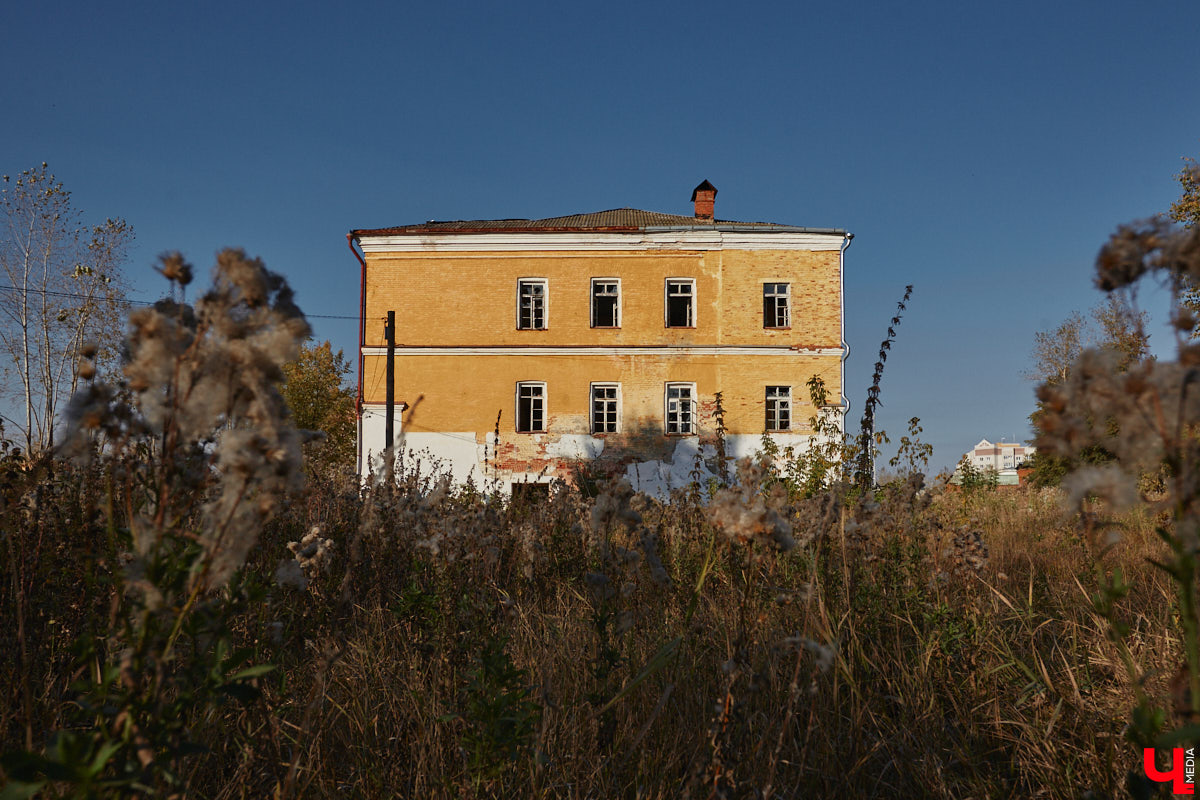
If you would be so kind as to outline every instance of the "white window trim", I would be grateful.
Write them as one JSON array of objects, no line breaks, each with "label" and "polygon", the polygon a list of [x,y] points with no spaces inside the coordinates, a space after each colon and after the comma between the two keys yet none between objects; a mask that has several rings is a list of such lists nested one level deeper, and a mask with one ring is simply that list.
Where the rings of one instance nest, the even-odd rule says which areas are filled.
[{"label": "white window trim", "polygon": [[[663,405],[663,430],[665,435],[674,436],[698,436],[698,398],[695,382],[672,381],[664,384]],[[691,430],[686,433],[671,432],[669,428],[669,394],[672,387],[687,387],[690,392],[690,398],[691,407],[690,411],[691,425]]]},{"label": "white window trim", "polygon": [[[588,407],[588,420],[589,434],[593,436],[598,435],[594,428],[594,389],[599,388],[616,388],[616,430],[614,434],[621,433],[623,429],[623,399],[621,382],[608,382],[593,382],[589,384]],[[601,435],[609,435],[609,432],[602,432]]]},{"label": "white window trim", "polygon": [[[518,277],[515,295],[515,316],[514,320],[516,331],[536,331],[549,330],[549,310],[550,302],[547,278],[529,277]],[[542,284],[543,312],[543,326],[539,328],[521,328],[521,286],[526,283],[537,284]]]},{"label": "white window trim", "polygon": [[[769,412],[769,402],[771,398],[767,396],[767,390],[774,388],[783,388],[787,389],[786,399],[788,406],[788,426],[777,428],[767,428],[768,433],[785,433],[793,430],[793,386],[788,386],[775,384],[764,387],[764,412]],[[764,421],[767,417],[767,413],[764,413]],[[778,413],[774,416],[778,417]]]},{"label": "white window trim", "polygon": [[[547,385],[542,381],[518,381],[515,386],[514,393],[514,433],[533,434],[546,433],[548,429],[548,411],[549,407]],[[540,387],[543,407],[542,412],[542,428],[538,430],[523,431],[519,429],[520,415],[519,407],[521,399],[521,388],[528,386]]]},{"label": "white window trim", "polygon": [[[669,277],[664,279],[664,328],[680,328],[685,329],[698,327],[698,302],[695,278],[681,277]],[[691,326],[670,326],[669,303],[670,297],[669,288],[672,283],[687,283],[691,285]]]},{"label": "white window trim", "polygon": [[[592,277],[589,286],[589,309],[590,327],[596,328],[595,311],[595,284],[599,282],[604,283],[616,283],[617,287],[616,320],[616,325],[611,328],[621,328],[623,320],[622,308],[623,300],[623,289],[620,278],[612,277]],[[603,329],[610,329],[610,326],[599,326]]]},{"label": "white window trim", "polygon": [[[771,325],[766,324],[767,320],[764,318],[762,327],[766,330],[783,330],[792,328],[792,313],[793,309],[791,288],[792,284],[789,280],[774,280],[766,279],[762,281],[763,292],[762,293],[764,300],[767,296],[765,288],[769,285],[777,285],[782,284],[786,286],[786,322],[787,324],[783,326]],[[779,295],[773,295],[775,298]]]}]

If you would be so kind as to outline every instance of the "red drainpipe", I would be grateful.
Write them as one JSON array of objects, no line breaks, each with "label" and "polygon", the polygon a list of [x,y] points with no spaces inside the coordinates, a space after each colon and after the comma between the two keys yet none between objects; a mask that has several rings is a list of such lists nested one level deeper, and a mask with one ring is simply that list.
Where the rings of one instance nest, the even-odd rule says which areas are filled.
[{"label": "red drainpipe", "polygon": [[360,314],[358,336],[358,352],[357,356],[358,372],[356,405],[357,429],[358,464],[361,464],[362,456],[362,416],[363,394],[363,370],[364,366],[363,351],[365,332],[365,291],[366,261],[354,245],[355,238],[353,233],[347,233],[346,237],[349,248],[361,265],[360,276]]}]

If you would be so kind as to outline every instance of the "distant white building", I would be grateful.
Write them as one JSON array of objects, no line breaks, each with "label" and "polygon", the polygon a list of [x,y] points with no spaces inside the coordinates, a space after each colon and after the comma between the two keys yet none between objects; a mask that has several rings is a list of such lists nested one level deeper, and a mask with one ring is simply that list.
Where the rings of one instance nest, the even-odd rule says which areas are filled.
[{"label": "distant white building", "polygon": [[1001,442],[993,443],[984,438],[965,454],[972,466],[979,470],[993,469],[998,472],[1013,471],[1019,467],[1036,452],[1036,447],[1012,443]]}]

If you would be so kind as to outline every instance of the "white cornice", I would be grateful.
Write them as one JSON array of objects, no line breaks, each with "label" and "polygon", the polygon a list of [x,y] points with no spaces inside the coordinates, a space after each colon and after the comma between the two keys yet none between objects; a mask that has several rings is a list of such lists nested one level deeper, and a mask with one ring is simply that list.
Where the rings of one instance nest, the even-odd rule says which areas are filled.
[{"label": "white cornice", "polygon": [[[561,347],[543,346],[518,347],[506,346],[462,347],[432,347],[396,346],[396,356],[569,356],[576,357],[599,356],[630,356],[634,355],[651,356],[675,355],[696,356],[722,355],[735,356],[816,356],[841,357],[842,348],[795,348],[780,346],[663,346],[616,346],[612,347],[594,346]],[[363,356],[386,356],[388,348],[367,346],[361,349]]]},{"label": "white cornice", "polygon": [[622,233],[618,232],[516,233],[394,235],[390,236],[362,236],[358,241],[365,254],[389,253],[535,251],[634,251],[657,250],[787,250],[838,251],[846,237],[839,233],[794,232],[770,232],[691,230],[681,231]]}]

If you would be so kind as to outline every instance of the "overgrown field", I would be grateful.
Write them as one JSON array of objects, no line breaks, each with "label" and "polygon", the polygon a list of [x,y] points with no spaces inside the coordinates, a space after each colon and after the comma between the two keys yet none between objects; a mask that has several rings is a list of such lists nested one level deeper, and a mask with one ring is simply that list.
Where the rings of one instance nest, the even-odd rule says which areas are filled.
[{"label": "overgrown field", "polygon": [[[1142,797],[1167,790],[1144,777],[1141,750],[1194,740],[1200,715],[1200,654],[1195,593],[1197,403],[1187,392],[1200,351],[1183,341],[1179,363],[1145,362],[1106,372],[1104,353],[1087,355],[1070,382],[1043,392],[1045,448],[1065,460],[1066,490],[954,491],[921,476],[922,446],[906,439],[907,469],[885,484],[839,476],[819,451],[744,464],[729,486],[691,487],[665,505],[634,493],[627,483],[588,477],[540,502],[517,503],[408,469],[361,492],[355,477],[312,466],[278,392],[282,364],[294,358],[309,331],[282,280],[236,250],[220,255],[214,286],[192,306],[169,300],[135,312],[120,380],[88,382],[69,410],[72,429],[56,452],[30,458],[7,447],[0,451],[0,564],[5,581],[0,642],[5,798],[22,797],[718,797]],[[1121,264],[1161,250],[1125,239]],[[1110,460],[1098,468],[1071,461],[1101,445]]]},{"label": "overgrown field", "polygon": [[[360,501],[352,484],[309,486],[266,528],[240,577],[188,609],[181,633],[164,653],[184,595],[144,611],[126,567],[130,542],[103,519],[112,476],[58,465],[28,469],[9,458],[5,471],[6,518],[3,668],[5,749],[41,751],[50,736],[61,777],[104,759],[93,780],[136,785],[198,797],[339,796],[749,797],[844,796],[1117,796],[1141,754],[1122,734],[1138,701],[1133,683],[1091,599],[1097,590],[1095,549],[1050,492],[913,493],[916,480],[884,487],[873,499],[833,505],[826,496],[789,502],[784,494],[723,496],[729,507],[717,513],[692,497],[665,507],[612,486],[593,499],[563,490],[547,502],[520,508],[414,481],[377,489]],[[1164,556],[1148,520],[1134,513],[1103,568],[1122,567],[1132,588],[1116,615],[1129,625],[1128,648],[1150,694],[1167,704],[1167,681],[1183,657],[1174,630],[1171,583],[1145,560]],[[301,567],[288,547],[316,526],[322,539]],[[784,553],[767,534],[787,520],[797,545]],[[9,758],[10,776],[32,765]]]}]

